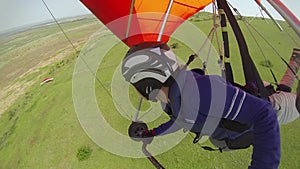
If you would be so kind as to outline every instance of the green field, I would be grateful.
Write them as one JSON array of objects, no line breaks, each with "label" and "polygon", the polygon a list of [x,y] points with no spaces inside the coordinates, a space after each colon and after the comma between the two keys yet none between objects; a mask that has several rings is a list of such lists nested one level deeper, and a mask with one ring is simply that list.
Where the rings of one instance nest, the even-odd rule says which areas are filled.
[{"label": "green field", "polygon": [[[73,105],[72,86],[73,72],[77,61],[81,59],[68,42],[56,25],[50,25],[26,31],[0,39],[0,140],[0,169],[31,168],[41,169],[52,168],[75,168],[90,169],[99,168],[104,169],[155,168],[146,158],[139,159],[122,157],[111,153],[100,147],[90,139],[81,126]],[[251,149],[219,153],[217,150],[212,152],[203,150],[200,144],[193,145],[193,138],[189,135],[169,151],[156,156],[157,160],[166,168],[184,169],[188,168],[219,169],[247,168],[251,157]],[[121,116],[116,109],[111,96],[111,80],[120,62],[128,49],[121,41],[104,57],[96,73],[95,90],[97,102],[105,118],[113,128],[125,135],[131,121]],[[290,35],[299,44],[300,40],[286,23],[280,22],[287,32],[281,32],[272,24],[270,20],[266,21],[259,18],[245,18],[260,31],[283,57],[288,60],[291,54],[292,48],[298,46],[291,40]],[[87,18],[62,23],[62,26],[78,51],[88,52],[84,55],[89,55],[87,48],[95,48],[99,46],[88,46],[93,39],[92,35],[103,26],[94,18],[88,17]],[[300,124],[299,119],[294,122],[281,127],[282,155],[280,169],[298,169],[300,165],[298,158],[300,146],[298,145]],[[251,55],[263,79],[274,82],[268,68],[261,65],[265,60],[245,25],[239,20],[241,26],[246,38]],[[269,61],[273,64],[272,69],[279,80],[287,67],[266,43],[254,32]],[[237,82],[243,83],[242,69],[237,46],[232,31],[229,29],[232,64]],[[212,22],[205,14],[201,15],[191,22],[207,34],[212,26]],[[169,44],[179,43],[173,51],[185,61],[192,52],[184,45],[175,39],[171,39]],[[84,146],[91,148],[90,155],[81,161],[77,155],[79,150]],[[162,115],[160,119],[150,123],[150,127],[154,127],[161,122],[167,120],[167,116]],[[54,81],[48,83],[42,86],[38,83],[46,77],[54,77]],[[132,90],[129,94],[134,106],[137,102],[138,96]],[[201,66],[200,62],[196,61],[191,67]],[[126,112],[127,117],[133,117],[134,112]],[[143,109],[147,109],[150,105],[144,102]],[[201,145],[211,145],[208,141]],[[89,53],[93,56],[98,53]],[[99,133],[106,132],[100,130]]]}]

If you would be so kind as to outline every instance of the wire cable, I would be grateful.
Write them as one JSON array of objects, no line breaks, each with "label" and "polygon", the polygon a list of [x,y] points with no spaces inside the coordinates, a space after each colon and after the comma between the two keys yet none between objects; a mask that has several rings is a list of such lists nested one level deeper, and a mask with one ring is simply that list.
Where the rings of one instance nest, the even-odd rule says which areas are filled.
[{"label": "wire cable", "polygon": [[[129,116],[119,103],[115,101],[108,89],[107,90],[105,86],[101,81],[96,75],[96,73],[93,73],[92,69],[91,68],[83,57],[77,56],[77,57],[81,59],[92,75],[104,90],[111,98],[119,107],[125,114],[129,119],[132,119],[132,116]],[[46,8],[52,17],[52,18],[55,22],[63,34],[64,36],[70,44],[78,56],[79,52],[71,40],[67,35],[66,33],[60,24],[57,20],[53,13],[51,11],[47,4],[44,0],[42,0],[43,3]],[[85,56],[85,54],[83,53],[81,54]]]},{"label": "wire cable", "polygon": [[[235,9],[228,1],[229,6],[236,12],[236,14],[240,16],[242,20],[245,24],[250,33],[252,34],[252,33],[248,27],[249,26],[262,38],[265,42],[273,51],[286,65],[296,77],[297,80],[299,80],[297,75],[295,71],[292,69],[288,63],[275,48],[264,36],[264,35],[260,33],[257,29],[246,20],[242,16],[238,11],[236,7]],[[273,77],[274,77],[274,74],[272,70],[271,72]],[[266,58],[263,53],[263,55],[265,58],[266,60]],[[276,78],[274,80],[276,81],[278,80],[275,80]],[[262,50],[261,48],[260,50]]]}]

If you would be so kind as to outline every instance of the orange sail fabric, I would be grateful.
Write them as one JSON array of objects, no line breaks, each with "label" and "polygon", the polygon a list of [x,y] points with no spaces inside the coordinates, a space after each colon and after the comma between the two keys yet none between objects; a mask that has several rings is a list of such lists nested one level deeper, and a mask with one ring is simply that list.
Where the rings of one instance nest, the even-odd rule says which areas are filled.
[{"label": "orange sail fabric", "polygon": [[[169,38],[179,25],[192,15],[205,7],[213,1],[211,0],[81,0],[82,3],[104,24],[119,38],[130,47],[139,43],[149,41],[158,41],[167,42]],[[164,26],[164,20],[166,21]]]}]

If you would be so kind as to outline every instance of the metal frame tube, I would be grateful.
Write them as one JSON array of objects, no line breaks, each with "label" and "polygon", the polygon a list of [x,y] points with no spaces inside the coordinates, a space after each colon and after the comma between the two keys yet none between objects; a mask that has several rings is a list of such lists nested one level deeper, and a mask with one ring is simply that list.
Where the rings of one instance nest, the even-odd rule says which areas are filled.
[{"label": "metal frame tube", "polygon": [[255,1],[260,7],[271,19],[279,29],[279,30],[283,31],[282,27],[281,26],[273,17],[269,12],[260,2],[261,1],[256,0]]},{"label": "metal frame tube", "polygon": [[130,8],[130,12],[128,20],[127,28],[126,32],[126,36],[124,37],[128,38],[129,34],[130,28],[132,17],[134,6],[135,0],[132,0]]},{"label": "metal frame tube", "polygon": [[279,0],[267,0],[269,4],[273,6],[273,7],[285,20],[294,30],[297,34],[299,38],[300,36],[300,24],[299,20],[285,5]]},{"label": "metal frame tube", "polygon": [[166,23],[168,19],[169,14],[173,4],[174,0],[170,0],[166,14],[165,14],[161,29],[160,30],[157,41],[161,41],[162,36],[166,25]]}]

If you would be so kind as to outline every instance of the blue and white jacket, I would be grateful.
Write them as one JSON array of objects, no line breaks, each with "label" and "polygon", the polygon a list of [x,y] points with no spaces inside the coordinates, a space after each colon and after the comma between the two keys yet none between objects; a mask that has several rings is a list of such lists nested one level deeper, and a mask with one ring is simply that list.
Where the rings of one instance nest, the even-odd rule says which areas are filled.
[{"label": "blue and white jacket", "polygon": [[252,160],[249,168],[254,169],[271,169],[278,168],[280,160],[280,137],[279,128],[276,115],[270,103],[266,101],[253,96],[227,83],[223,78],[214,75],[208,76],[204,75],[200,75],[191,71],[181,70],[176,77],[176,82],[170,86],[168,96],[169,101],[167,105],[162,103],[164,111],[170,115],[170,120],[154,129],[155,135],[162,135],[169,134],[184,128],[193,132],[199,132],[203,135],[207,135],[216,140],[233,139],[239,137],[241,133],[229,131],[218,126],[222,118],[251,126],[249,131],[253,132],[253,142],[252,140],[253,149]]}]

